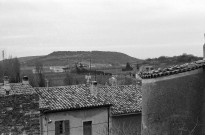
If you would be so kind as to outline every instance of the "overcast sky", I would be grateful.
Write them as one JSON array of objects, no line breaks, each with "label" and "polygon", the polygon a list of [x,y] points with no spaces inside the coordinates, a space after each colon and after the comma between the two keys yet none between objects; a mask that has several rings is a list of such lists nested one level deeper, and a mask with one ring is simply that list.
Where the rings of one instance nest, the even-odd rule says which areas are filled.
[{"label": "overcast sky", "polygon": [[41,55],[45,55],[55,51],[83,51],[81,50],[89,51],[93,50],[110,51],[115,51],[122,52],[134,57],[139,58],[157,57],[162,55],[169,56],[179,55],[183,53],[193,54],[198,56],[202,56],[202,47],[204,43],[205,23],[205,0],[0,0],[0,50],[6,50],[6,54],[19,57],[26,56]]}]

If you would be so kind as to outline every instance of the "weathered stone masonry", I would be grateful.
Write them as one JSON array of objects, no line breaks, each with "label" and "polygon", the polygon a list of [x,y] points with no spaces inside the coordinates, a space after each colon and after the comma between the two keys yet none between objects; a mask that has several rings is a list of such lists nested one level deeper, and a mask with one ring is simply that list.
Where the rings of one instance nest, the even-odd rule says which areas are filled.
[{"label": "weathered stone masonry", "polygon": [[7,134],[11,133],[14,135],[26,134],[29,135],[39,135],[40,133],[40,125],[39,118],[40,114],[38,110],[39,110],[39,96],[36,94],[21,94],[17,95],[1,95],[0,98],[0,134],[5,133],[3,134]]}]

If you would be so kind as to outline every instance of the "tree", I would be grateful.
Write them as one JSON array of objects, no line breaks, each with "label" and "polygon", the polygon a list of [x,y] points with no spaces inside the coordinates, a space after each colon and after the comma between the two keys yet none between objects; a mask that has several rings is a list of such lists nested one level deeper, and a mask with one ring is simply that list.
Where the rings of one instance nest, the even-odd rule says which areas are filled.
[{"label": "tree", "polygon": [[126,65],[126,69],[132,69],[132,68],[129,62],[127,62]]},{"label": "tree", "polygon": [[67,85],[73,85],[74,81],[74,79],[71,74],[67,73],[65,79],[64,80],[64,84]]},{"label": "tree", "polygon": [[10,82],[15,83],[20,82],[20,63],[18,59],[19,58],[13,58],[11,57],[8,59],[3,60],[0,64],[0,78],[4,79],[3,78],[4,76],[8,76],[10,80]]},{"label": "tree", "polygon": [[81,82],[83,81],[79,78],[73,76],[75,75],[68,73],[67,73],[65,78],[64,79],[64,84],[67,85],[76,85],[80,83]]},{"label": "tree", "polygon": [[40,61],[36,61],[35,63],[35,67],[36,73],[43,73],[43,65]]},{"label": "tree", "polygon": [[124,71],[129,71],[133,70],[133,69],[128,61],[126,64],[126,67],[121,70]]},{"label": "tree", "polygon": [[4,74],[3,69],[3,65],[4,64],[0,63],[0,78],[2,81]]},{"label": "tree", "polygon": [[36,75],[36,79],[38,83],[38,86],[41,87],[45,87],[45,77],[43,73],[43,65],[40,61],[36,61],[35,65]]},{"label": "tree", "polygon": [[164,56],[160,56],[158,59],[159,62],[166,62],[168,59],[168,57]]},{"label": "tree", "polygon": [[20,64],[17,58],[14,58],[13,61],[13,74],[14,76],[13,77],[15,82],[20,82]]}]

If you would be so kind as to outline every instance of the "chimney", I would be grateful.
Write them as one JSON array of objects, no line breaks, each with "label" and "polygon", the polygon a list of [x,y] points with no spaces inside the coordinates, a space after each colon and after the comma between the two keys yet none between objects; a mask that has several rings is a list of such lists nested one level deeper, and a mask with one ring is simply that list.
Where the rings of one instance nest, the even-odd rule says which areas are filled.
[{"label": "chimney", "polygon": [[98,90],[98,88],[97,81],[92,81],[90,87],[90,92],[93,96],[97,96]]},{"label": "chimney", "polygon": [[88,86],[91,82],[91,76],[89,75],[85,75],[86,83]]},{"label": "chimney", "polygon": [[9,95],[11,88],[9,83],[9,79],[8,76],[4,76],[4,86],[3,87],[6,93],[6,95]]},{"label": "chimney", "polygon": [[22,84],[24,85],[28,85],[29,84],[29,80],[27,76],[24,76],[22,80]]},{"label": "chimney", "polygon": [[117,80],[115,76],[114,75],[110,78],[109,79],[109,84],[112,86],[117,86]]},{"label": "chimney", "polygon": [[4,86],[8,84],[9,84],[9,80],[8,76],[4,76],[4,80],[3,78],[4,82]]}]

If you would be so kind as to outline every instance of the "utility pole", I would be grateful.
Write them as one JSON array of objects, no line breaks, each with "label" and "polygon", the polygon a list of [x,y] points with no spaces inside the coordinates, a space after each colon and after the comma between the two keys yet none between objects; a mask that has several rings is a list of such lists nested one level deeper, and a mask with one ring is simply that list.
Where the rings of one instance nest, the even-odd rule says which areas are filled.
[{"label": "utility pole", "polygon": [[5,53],[4,49],[3,51],[2,49],[2,59],[4,62]]},{"label": "utility pole", "polygon": [[96,78],[96,69],[95,72],[95,81],[97,81]]},{"label": "utility pole", "polygon": [[3,70],[2,74],[4,78],[4,71],[5,73],[4,68],[4,62],[5,56],[5,52],[6,51],[2,50],[2,70]]},{"label": "utility pole", "polygon": [[91,72],[91,57],[90,59],[90,74]]},{"label": "utility pole", "polygon": [[91,74],[91,59],[92,55],[91,57],[92,53],[91,51],[90,54],[90,70],[89,68],[90,72],[89,70],[89,76],[93,76]]},{"label": "utility pole", "polygon": [[46,84],[47,90],[49,86],[49,81],[50,80],[46,79],[45,78]]}]

